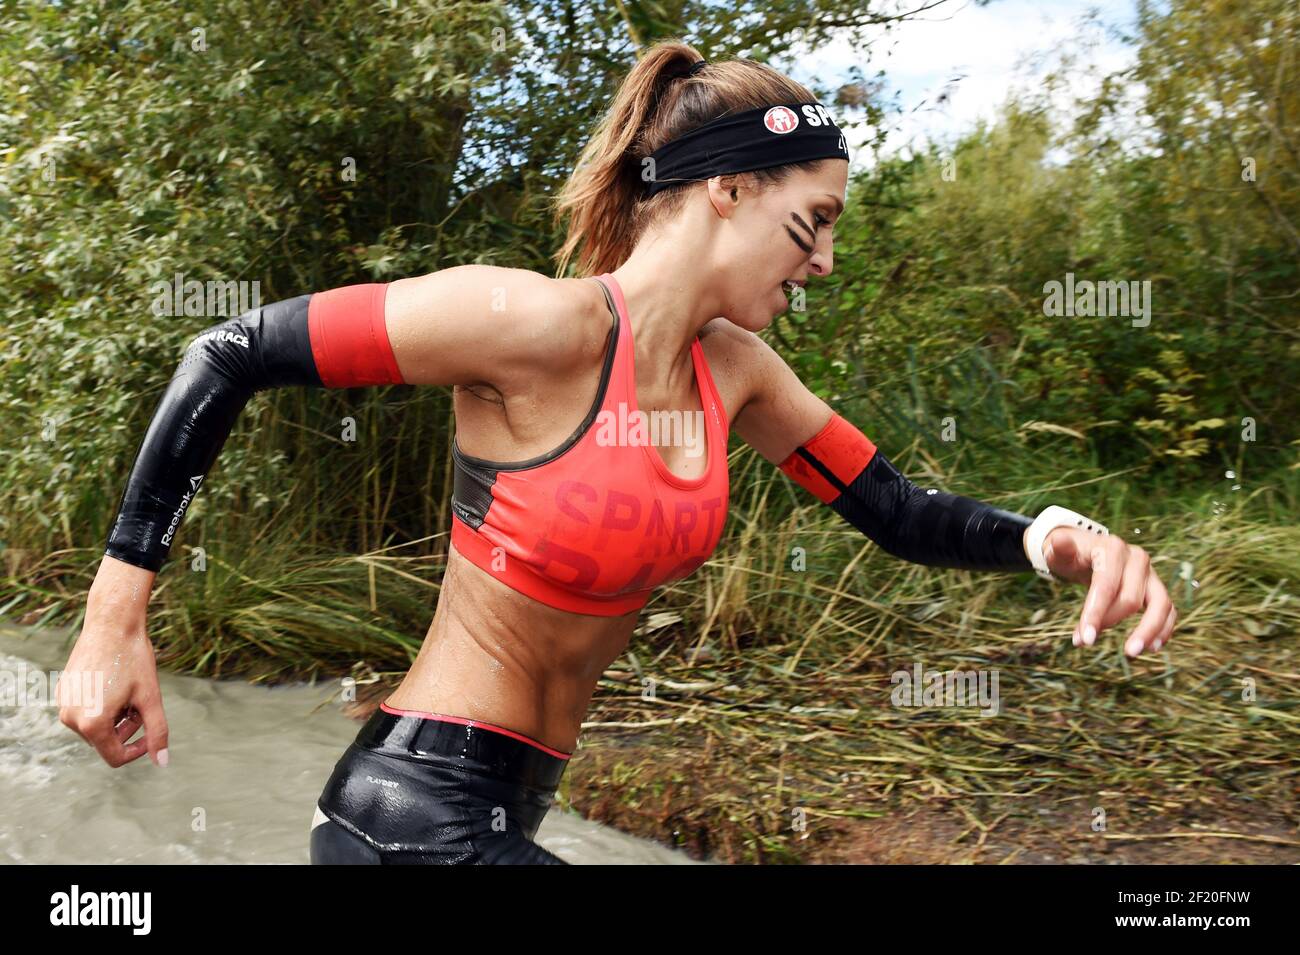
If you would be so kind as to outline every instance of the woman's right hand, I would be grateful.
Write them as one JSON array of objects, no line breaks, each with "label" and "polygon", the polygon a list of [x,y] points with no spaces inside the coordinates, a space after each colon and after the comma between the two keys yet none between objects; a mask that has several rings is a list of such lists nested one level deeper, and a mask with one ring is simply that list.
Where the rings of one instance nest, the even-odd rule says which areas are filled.
[{"label": "woman's right hand", "polygon": [[[110,766],[119,767],[148,752],[156,765],[167,766],[168,729],[160,694],[155,655],[145,627],[145,610],[154,573],[105,556],[88,601],[85,622],[73,650],[59,678],[56,690],[60,721],[86,739]],[[145,734],[136,742],[126,742],[143,726]]]}]

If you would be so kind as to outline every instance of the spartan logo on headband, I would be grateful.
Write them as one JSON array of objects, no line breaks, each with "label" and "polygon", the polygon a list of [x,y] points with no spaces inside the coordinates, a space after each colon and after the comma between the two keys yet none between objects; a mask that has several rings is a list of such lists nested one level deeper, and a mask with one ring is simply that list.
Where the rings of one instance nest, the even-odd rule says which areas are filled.
[{"label": "spartan logo on headband", "polygon": [[647,198],[675,184],[704,180],[715,176],[756,170],[805,161],[828,158],[849,159],[845,138],[827,110],[818,102],[767,105],[721,116],[663,145],[648,157],[649,177],[645,177]]},{"label": "spartan logo on headband", "polygon": [[786,107],[778,106],[768,110],[764,117],[764,125],[771,132],[781,134],[792,132],[797,126],[799,121],[798,115]]}]

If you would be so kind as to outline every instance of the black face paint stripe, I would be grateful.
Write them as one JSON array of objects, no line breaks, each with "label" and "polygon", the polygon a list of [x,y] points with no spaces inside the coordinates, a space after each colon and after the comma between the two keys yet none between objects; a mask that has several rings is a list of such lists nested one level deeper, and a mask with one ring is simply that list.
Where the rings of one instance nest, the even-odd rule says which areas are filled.
[{"label": "black face paint stripe", "polygon": [[810,226],[796,213],[792,211],[791,218],[804,228],[815,241],[816,235],[815,230]]},{"label": "black face paint stripe", "polygon": [[787,225],[783,225],[792,241],[802,250],[806,253],[812,253],[813,247],[809,245]]}]

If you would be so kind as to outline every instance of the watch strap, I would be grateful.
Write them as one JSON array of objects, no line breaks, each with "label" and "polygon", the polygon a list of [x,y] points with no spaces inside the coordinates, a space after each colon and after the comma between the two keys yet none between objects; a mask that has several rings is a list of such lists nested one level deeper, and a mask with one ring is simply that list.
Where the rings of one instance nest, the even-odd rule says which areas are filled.
[{"label": "watch strap", "polygon": [[1108,528],[1094,520],[1067,508],[1056,505],[1048,505],[1035,519],[1026,532],[1026,548],[1027,554],[1037,573],[1045,579],[1051,579],[1052,575],[1047,565],[1043,549],[1046,538],[1051,531],[1060,526],[1074,527],[1104,535],[1110,534]]}]

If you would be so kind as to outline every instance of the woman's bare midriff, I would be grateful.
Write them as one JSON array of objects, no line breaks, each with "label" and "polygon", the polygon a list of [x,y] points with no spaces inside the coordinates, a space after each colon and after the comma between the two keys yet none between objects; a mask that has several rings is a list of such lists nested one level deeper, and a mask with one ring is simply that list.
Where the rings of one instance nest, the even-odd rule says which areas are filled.
[{"label": "woman's bare midriff", "polygon": [[387,701],[389,706],[483,720],[526,735],[563,752],[573,752],[585,712],[601,674],[624,651],[637,621],[637,611],[615,618],[570,613],[547,606],[513,590],[459,554],[453,547],[450,551],[434,618],[417,659],[399,687]]}]

